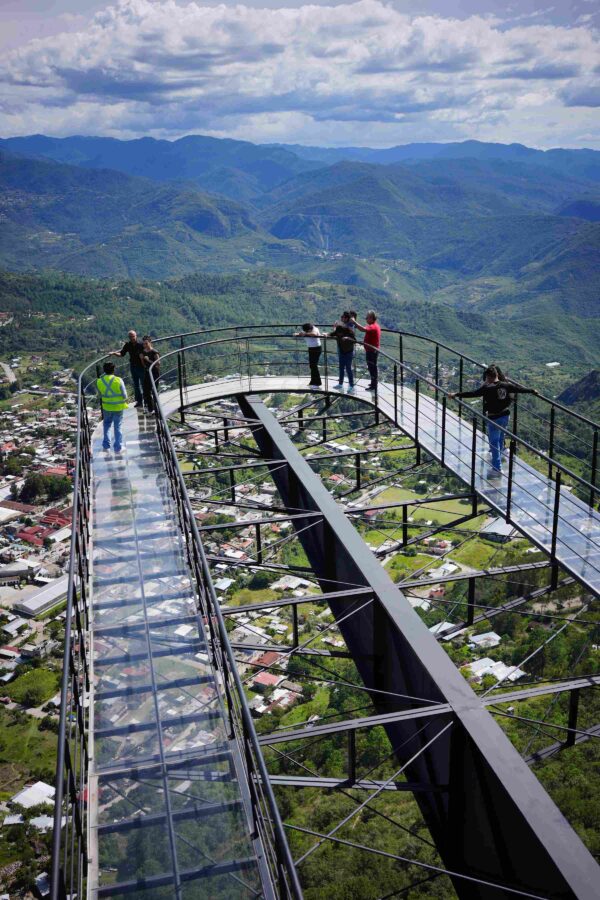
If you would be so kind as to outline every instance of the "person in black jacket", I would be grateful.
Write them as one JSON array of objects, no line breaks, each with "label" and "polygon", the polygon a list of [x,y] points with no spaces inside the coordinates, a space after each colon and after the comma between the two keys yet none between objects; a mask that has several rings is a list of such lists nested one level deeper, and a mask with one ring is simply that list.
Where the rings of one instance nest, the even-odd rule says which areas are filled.
[{"label": "person in black jacket", "polygon": [[536,390],[521,387],[507,380],[497,366],[489,366],[484,373],[484,383],[476,390],[449,394],[450,398],[466,399],[467,398],[482,397],[484,415],[490,420],[487,425],[487,429],[492,461],[492,467],[487,477],[499,477],[502,473],[501,460],[504,447],[504,431],[508,426],[510,414],[511,395],[518,394],[539,394]]},{"label": "person in black jacket", "polygon": [[338,349],[339,375],[339,382],[334,388],[334,390],[343,390],[344,375],[347,374],[349,384],[348,393],[354,393],[354,381],[352,367],[354,351],[356,344],[356,340],[354,331],[350,324],[351,317],[349,311],[344,311],[341,316],[341,320],[335,324],[333,330],[328,336],[336,338]]},{"label": "person in black jacket", "polygon": [[[152,384],[152,378],[156,385],[160,378],[160,354],[154,349],[151,337],[147,335],[143,337],[143,349],[140,358],[144,366],[144,374],[143,391],[144,403],[149,413],[154,414],[155,410],[153,397]],[[153,363],[157,363],[151,371],[150,369]]]}]

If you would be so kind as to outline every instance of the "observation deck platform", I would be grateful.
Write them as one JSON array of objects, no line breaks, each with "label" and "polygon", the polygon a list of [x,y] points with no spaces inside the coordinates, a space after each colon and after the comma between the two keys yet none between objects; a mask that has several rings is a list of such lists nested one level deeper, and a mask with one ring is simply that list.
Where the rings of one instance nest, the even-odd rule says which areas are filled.
[{"label": "observation deck platform", "polygon": [[[237,743],[229,738],[219,687],[196,599],[153,422],[133,409],[126,409],[123,424],[124,452],[120,456],[102,450],[101,426],[95,430],[92,443],[92,538],[91,667],[93,673],[90,718],[91,755],[89,791],[90,863],[88,878],[92,897],[127,896],[151,897],[158,888],[177,898],[228,896],[232,898],[274,896],[264,872],[261,844],[252,838],[248,814],[248,787],[240,773]],[[118,866],[121,881],[113,883]]]},{"label": "observation deck platform", "polygon": [[[416,417],[416,394],[411,387],[397,385],[397,411],[395,415],[393,385],[381,381],[376,401],[380,412],[438,461],[443,460],[445,467],[470,487],[472,475],[473,429],[472,421],[460,417],[447,408],[444,429],[442,404],[423,394],[419,397],[418,418],[418,434],[415,429]],[[596,595],[600,597],[600,514],[570,492],[568,486],[563,485],[560,496],[554,552],[556,562]],[[525,536],[547,554],[552,554],[556,489],[554,480],[528,464],[522,456],[516,454],[510,491],[509,521]],[[254,376],[223,379],[191,386],[183,392],[186,405],[200,403],[240,393],[260,393],[282,391],[308,391],[306,378],[295,376]],[[479,430],[476,441],[473,490],[502,516],[506,515],[509,496],[508,457],[504,461],[504,472],[500,479],[491,480],[486,476],[490,466],[487,437]],[[349,396],[375,406],[375,395],[366,389],[367,379],[358,379],[355,393]],[[160,397],[166,415],[174,412],[180,405],[179,391],[169,391]],[[324,383],[322,393],[328,388]]]}]

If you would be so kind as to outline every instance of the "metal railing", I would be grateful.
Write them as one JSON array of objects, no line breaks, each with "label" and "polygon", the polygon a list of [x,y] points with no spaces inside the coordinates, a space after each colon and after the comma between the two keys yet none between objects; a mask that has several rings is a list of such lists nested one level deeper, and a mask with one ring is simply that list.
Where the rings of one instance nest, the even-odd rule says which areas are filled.
[{"label": "metal railing", "polygon": [[[211,639],[213,662],[222,676],[231,737],[237,742],[250,790],[253,828],[262,841],[274,883],[283,897],[302,895],[234,660],[185,484],[177,463],[177,452],[160,404],[161,391],[171,388],[178,390],[181,421],[185,420],[187,405],[193,405],[192,385],[209,381],[241,380],[249,392],[262,375],[309,375],[304,341],[289,334],[297,325],[227,327],[164,337],[154,342],[168,349],[163,353],[160,385],[151,384],[157,406],[157,434],[201,608]],[[95,382],[104,356],[92,363],[79,376],[72,536],[65,628],[65,646],[58,745],[51,884],[52,899],[85,895],[87,868],[87,797],[90,675],[89,662],[89,558],[91,491],[91,422],[86,398],[95,393]],[[598,501],[597,468],[599,425],[547,397],[535,397],[530,406],[515,406],[511,428],[501,429],[509,445],[508,478],[505,494],[505,515],[510,519],[514,506],[512,482],[517,454],[553,481],[555,496],[553,523],[548,544],[552,557],[555,553],[557,528],[566,506],[574,500],[564,488],[566,482],[592,507]],[[410,390],[414,398],[413,429],[417,442],[431,415],[424,398],[439,401],[443,425],[453,402],[458,416],[470,422],[470,439],[462,449],[470,461],[472,489],[480,459],[477,436],[490,422],[483,414],[466,403],[449,399],[449,393],[470,388],[481,381],[483,364],[439,342],[410,333],[385,330],[379,355],[380,380],[392,390],[393,418],[397,425],[403,390]],[[335,341],[323,336],[323,390],[332,390],[336,368]],[[355,353],[354,368],[359,370],[363,360]],[[570,448],[562,447],[563,433],[571,441]],[[540,439],[539,419],[547,424]],[[573,463],[566,466],[564,449]],[[199,334],[202,342],[188,343]],[[441,463],[448,450],[443,446]]]},{"label": "metal railing", "polygon": [[237,742],[240,760],[243,767],[250,796],[252,834],[259,837],[277,896],[283,898],[300,898],[302,893],[258,740],[233,651],[230,645],[224,620],[217,598],[195,517],[168,426],[160,405],[158,390],[152,383],[157,410],[157,435],[184,542],[188,564],[193,575],[199,607],[210,636],[210,650],[213,667],[220,673],[224,692],[229,739]]},{"label": "metal railing", "polygon": [[85,395],[81,388],[80,376],[77,404],[77,451],[74,475],[73,514],[65,627],[64,655],[57,753],[57,768],[52,853],[51,898],[84,897],[88,864],[86,819],[89,757],[89,695],[91,687],[89,661],[90,518],[91,474],[91,431]]},{"label": "metal railing", "polygon": [[[90,627],[91,448],[92,426],[86,397],[96,393],[95,385],[102,358],[87,366],[78,379],[77,448],[74,478],[73,523],[65,625],[64,659],[58,739],[51,881],[51,900],[65,900],[85,896],[88,891],[88,794],[91,678]],[[236,742],[250,800],[252,837],[259,840],[274,890],[281,898],[300,898],[302,894],[256,734],[214,589],[194,517],[168,429],[160,409],[157,386],[152,385],[159,412],[157,419],[157,435],[176,508],[199,608],[210,636],[212,664],[220,674],[226,709],[229,739]],[[181,364],[160,377],[169,380],[175,371],[182,378]]]}]

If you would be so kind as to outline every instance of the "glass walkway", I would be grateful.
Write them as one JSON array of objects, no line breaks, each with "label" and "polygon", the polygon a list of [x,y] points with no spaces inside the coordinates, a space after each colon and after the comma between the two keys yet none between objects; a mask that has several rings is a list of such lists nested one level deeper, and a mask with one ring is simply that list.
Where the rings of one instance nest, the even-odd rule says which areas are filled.
[{"label": "glass walkway", "polygon": [[[398,386],[396,414],[394,410],[394,390],[391,384],[383,382],[379,386],[377,401],[380,411],[410,437],[415,437],[419,445],[468,485],[499,513],[505,515],[509,504],[509,519],[517,529],[545,552],[553,555],[557,563],[598,596],[600,592],[600,514],[574,495],[565,484],[561,487],[559,507],[555,510],[556,488],[555,481],[526,462],[522,455],[515,455],[511,486],[509,491],[508,458],[504,461],[502,478],[492,481],[487,478],[490,462],[486,436],[479,430],[473,446],[473,425],[471,420],[460,418],[449,409],[444,416],[441,403],[421,393],[418,403],[418,434],[416,427],[416,396],[414,390],[406,386]],[[206,383],[188,387],[185,396],[185,403],[196,403],[241,392],[306,391],[306,378],[294,376],[252,376]],[[353,397],[373,404],[375,395],[366,390],[367,379],[358,379]],[[179,394],[175,391],[164,394],[163,407],[166,413],[172,412],[179,404]],[[324,382],[323,389],[332,388]],[[556,515],[556,531],[554,536],[555,511]]]},{"label": "glass walkway", "polygon": [[249,823],[247,787],[240,771],[236,742],[229,739],[219,687],[207,645],[204,624],[198,610],[153,422],[147,424],[135,408],[124,412],[124,454],[102,451],[100,428],[94,433],[92,455],[92,531],[93,535],[91,661],[93,675],[90,716],[92,742],[88,804],[90,837],[89,886],[94,897],[246,898],[272,896],[258,841],[253,840]]},{"label": "glass walkway", "polygon": [[[88,889],[93,897],[251,898],[276,896],[261,842],[252,829],[250,785],[239,755],[239,746],[229,733],[221,678],[215,669],[186,556],[181,531],[154,425],[135,409],[127,409],[123,421],[124,453],[103,452],[99,427],[92,437],[92,545],[90,755],[87,801],[89,836]],[[509,518],[518,529],[598,595],[600,591],[600,515],[563,488],[558,518],[555,507],[555,483],[518,456],[514,457]],[[411,388],[381,383],[377,399],[380,411],[504,515],[509,497],[507,473],[494,483],[488,480],[487,440],[480,431],[474,441],[472,423],[446,410],[429,396],[420,397],[416,430],[416,394]],[[218,380],[185,388],[184,403],[194,404],[244,392],[306,391],[305,377],[259,376]],[[163,412],[166,417],[180,407],[182,394],[174,389],[161,395]],[[358,380],[355,398],[374,403],[364,380]]]}]

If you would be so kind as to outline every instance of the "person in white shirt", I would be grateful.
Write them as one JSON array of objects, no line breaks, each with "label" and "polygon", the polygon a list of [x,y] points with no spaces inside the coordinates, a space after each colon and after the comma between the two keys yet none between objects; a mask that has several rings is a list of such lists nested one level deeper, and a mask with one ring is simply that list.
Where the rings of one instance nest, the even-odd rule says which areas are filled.
[{"label": "person in white shirt", "polygon": [[308,348],[308,356],[311,376],[309,385],[313,390],[321,386],[322,382],[318,364],[322,350],[320,335],[321,334],[317,326],[311,323],[303,323],[301,331],[296,333],[296,337],[304,337]]}]

